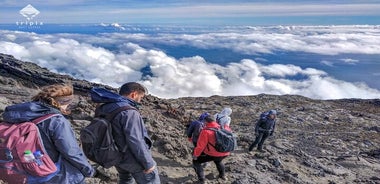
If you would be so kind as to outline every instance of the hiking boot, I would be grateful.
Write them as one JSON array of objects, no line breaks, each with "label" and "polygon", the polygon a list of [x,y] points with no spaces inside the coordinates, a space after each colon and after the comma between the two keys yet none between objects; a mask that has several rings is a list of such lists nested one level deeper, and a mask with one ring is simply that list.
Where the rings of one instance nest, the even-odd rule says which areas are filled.
[{"label": "hiking boot", "polygon": [[227,177],[225,176],[219,176],[220,179],[224,181],[228,181]]},{"label": "hiking boot", "polygon": [[206,180],[204,178],[200,178],[202,179],[199,179],[198,183],[201,184],[206,184]]},{"label": "hiking boot", "polygon": [[256,149],[260,152],[264,152],[266,151],[261,148],[258,148],[260,149]]}]

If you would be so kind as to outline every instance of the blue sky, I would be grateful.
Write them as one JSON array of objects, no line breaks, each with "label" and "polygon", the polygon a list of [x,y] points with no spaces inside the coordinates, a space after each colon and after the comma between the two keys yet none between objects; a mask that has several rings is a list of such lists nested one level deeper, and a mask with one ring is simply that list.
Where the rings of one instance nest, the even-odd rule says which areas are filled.
[{"label": "blue sky", "polygon": [[245,1],[241,0],[232,2],[227,0],[221,1],[214,0],[210,1],[192,0],[193,1],[183,0],[115,0],[104,1],[96,0],[70,0],[62,1],[50,0],[52,1],[42,0],[31,1],[23,0],[6,0],[0,2],[0,23],[14,23],[18,21],[22,21],[25,19],[18,13],[22,8],[30,4],[41,12],[34,20],[49,23],[111,23],[115,22],[129,24],[127,23],[146,24],[144,23],[161,24],[171,23],[178,24],[197,24],[210,25],[214,24],[231,25],[325,25],[373,24],[380,25],[380,0],[351,0],[339,1],[335,0],[323,1],[278,0],[274,1],[267,0],[265,1]]}]

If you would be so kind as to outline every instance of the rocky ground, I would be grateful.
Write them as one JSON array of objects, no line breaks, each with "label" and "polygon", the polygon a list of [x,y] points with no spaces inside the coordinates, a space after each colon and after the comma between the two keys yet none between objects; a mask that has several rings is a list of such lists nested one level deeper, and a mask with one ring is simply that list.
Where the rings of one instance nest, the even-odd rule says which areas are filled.
[{"label": "rocky ground", "polygon": [[[153,154],[158,166],[162,183],[196,183],[195,173],[191,166],[191,156],[192,146],[185,137],[186,126],[191,120],[195,119],[203,112],[215,113],[227,106],[233,108],[231,127],[238,137],[238,149],[225,160],[228,182],[216,179],[218,174],[213,163],[207,166],[205,172],[209,183],[227,183],[240,184],[265,183],[380,183],[380,99],[367,99],[315,100],[301,96],[287,95],[280,96],[262,94],[251,96],[237,96],[231,97],[213,96],[205,98],[194,98],[162,99],[152,96],[145,98],[141,112],[154,143]],[[93,86],[103,86],[72,78],[68,76],[55,74],[34,64],[17,60],[11,56],[0,54],[0,114],[9,105],[29,100],[38,90],[40,86],[60,82],[72,82],[76,91],[76,97],[72,112],[69,118],[78,135],[81,128],[89,123],[95,105],[89,101],[88,90]],[[260,113],[268,109],[277,109],[279,112],[277,128],[274,135],[267,140],[264,153],[255,151],[247,152],[247,148],[254,138],[253,129],[256,120]],[[87,183],[117,183],[117,173],[113,168],[107,169],[96,167],[101,174],[96,178],[89,178]]]}]

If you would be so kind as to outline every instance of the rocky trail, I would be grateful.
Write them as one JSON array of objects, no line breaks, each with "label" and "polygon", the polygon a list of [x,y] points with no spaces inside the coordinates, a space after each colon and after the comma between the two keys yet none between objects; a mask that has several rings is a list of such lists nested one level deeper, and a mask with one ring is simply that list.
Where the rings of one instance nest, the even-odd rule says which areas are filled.
[{"label": "rocky trail", "polygon": [[[195,183],[197,179],[191,165],[192,144],[187,141],[185,134],[186,125],[199,116],[203,112],[216,113],[228,106],[233,110],[231,128],[238,137],[238,148],[225,160],[228,182],[215,179],[218,174],[213,163],[206,166],[205,172],[208,183],[214,184],[223,183],[243,184],[262,183],[321,183],[325,184],[344,183],[380,183],[380,99],[361,99],[315,100],[301,96],[289,95],[278,96],[274,95],[260,94],[251,96],[230,96],[192,97],[173,99],[161,99],[150,95],[143,100],[143,106],[141,113],[144,118],[149,134],[154,141],[153,155],[157,162],[162,183]],[[96,105],[89,100],[88,91],[92,86],[101,86],[111,89],[110,87],[76,79],[69,76],[56,74],[34,64],[17,60],[11,56],[0,54],[0,114],[9,105],[29,100],[41,86],[58,82],[69,82],[73,84],[76,92],[76,98],[72,107],[72,114],[68,117],[78,135],[81,128],[88,124]],[[260,113],[269,109],[276,109],[280,112],[275,134],[266,141],[265,152],[247,151],[249,144],[254,140],[253,129],[254,125]],[[99,177],[87,179],[88,183],[97,183],[106,184],[117,183],[117,172],[112,168],[106,170],[98,166],[98,172],[103,173]]]}]

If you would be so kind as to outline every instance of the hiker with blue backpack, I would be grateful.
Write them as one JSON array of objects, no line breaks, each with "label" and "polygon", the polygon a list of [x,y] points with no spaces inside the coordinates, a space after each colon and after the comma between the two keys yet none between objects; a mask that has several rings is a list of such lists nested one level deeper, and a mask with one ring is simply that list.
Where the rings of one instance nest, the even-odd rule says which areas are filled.
[{"label": "hiker with blue backpack", "polygon": [[210,114],[206,112],[203,112],[198,119],[192,122],[191,123],[188,128],[186,133],[189,141],[193,143],[194,147],[196,147],[198,138],[200,133],[204,126],[204,118]]},{"label": "hiker with blue backpack", "polygon": [[259,151],[263,151],[263,145],[265,141],[268,137],[273,135],[275,129],[276,121],[277,111],[272,109],[273,110],[270,110],[261,114],[260,117],[260,118],[257,122],[255,128],[255,135],[256,137],[254,142],[250,145],[249,150],[250,151],[251,151],[257,146],[258,146],[257,149]]},{"label": "hiker with blue backpack", "polygon": [[[135,82],[128,82],[121,86],[118,94],[103,88],[93,88],[91,91],[91,98],[93,102],[102,104],[96,109],[96,114],[112,114],[116,111],[117,113],[111,121],[113,138],[123,156],[120,162],[115,165],[119,175],[119,184],[135,183],[134,181],[139,184],[160,184],[160,179],[158,174],[157,165],[153,158],[150,150],[152,146],[152,141],[149,137],[141,115],[139,111],[140,103],[148,91],[143,85]],[[126,106],[126,109],[118,112],[118,109],[122,108]]]},{"label": "hiker with blue backpack", "polygon": [[[15,126],[32,125],[36,124],[40,139],[44,143],[36,148],[41,150],[34,150],[32,138],[22,138],[27,139],[26,143],[19,139],[18,145],[14,148],[8,150],[7,157],[9,158],[8,163],[1,162],[5,167],[2,166],[0,170],[2,180],[4,175],[13,173],[14,175],[6,179],[9,183],[23,183],[74,184],[85,183],[85,177],[90,177],[94,175],[95,171],[93,167],[88,162],[86,157],[77,142],[76,137],[70,122],[63,116],[69,113],[68,107],[74,98],[72,85],[58,84],[43,87],[39,93],[33,97],[31,102],[22,103],[6,107],[2,115],[5,122]],[[7,164],[12,164],[12,160],[19,163],[13,166],[16,168],[22,163],[23,167],[14,172],[12,170],[6,171],[5,168],[12,169],[11,165],[6,167]],[[39,176],[44,170],[46,175]],[[26,136],[33,134],[33,132],[29,132]],[[51,166],[50,162],[54,163]]]},{"label": "hiker with blue backpack", "polygon": [[213,161],[215,164],[219,173],[218,179],[219,178],[225,181],[227,180],[225,173],[225,167],[222,161],[228,156],[230,155],[230,151],[232,151],[234,147],[234,140],[230,141],[220,141],[229,143],[229,145],[219,145],[218,138],[218,132],[223,134],[223,132],[230,132],[226,138],[234,138],[231,132],[231,130],[226,124],[223,128],[218,124],[213,116],[209,115],[204,118],[205,122],[205,126],[202,130],[199,136],[198,140],[197,145],[194,150],[193,157],[193,168],[194,168],[200,183],[205,183],[205,177],[204,170],[202,166],[202,163]]}]

